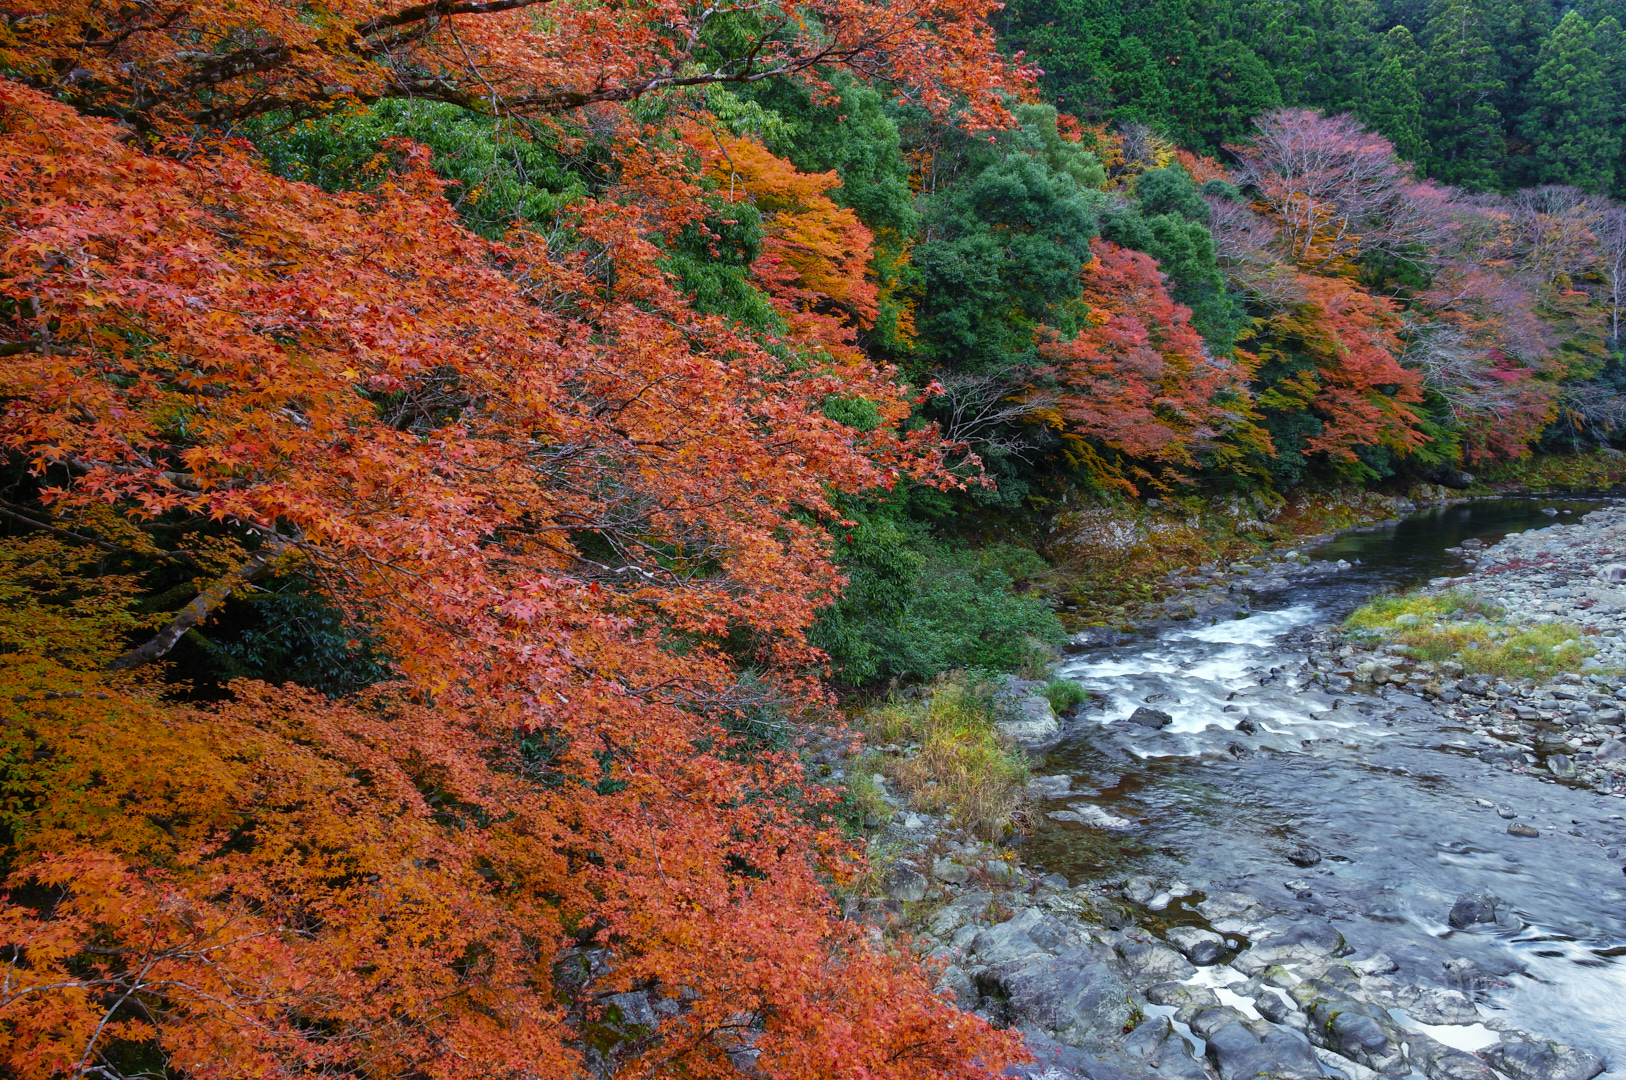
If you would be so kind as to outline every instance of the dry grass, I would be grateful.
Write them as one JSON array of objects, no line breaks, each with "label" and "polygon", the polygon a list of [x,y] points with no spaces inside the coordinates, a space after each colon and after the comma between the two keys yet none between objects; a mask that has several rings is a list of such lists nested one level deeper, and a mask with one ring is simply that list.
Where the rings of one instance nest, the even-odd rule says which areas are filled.
[{"label": "dry grass", "polygon": [[1001,837],[1014,832],[1030,775],[1026,758],[999,733],[993,686],[970,683],[962,673],[950,673],[933,685],[929,699],[888,702],[869,711],[859,720],[872,741],[918,743],[920,749],[908,757],[889,759],[880,770],[909,795],[912,807],[927,813],[949,815],[957,824],[987,838]]},{"label": "dry grass", "polygon": [[1466,592],[1448,592],[1434,595],[1414,594],[1381,596],[1351,614],[1345,625],[1353,629],[1379,633],[1391,641],[1405,646],[1407,656],[1420,661],[1451,661],[1461,664],[1467,674],[1485,674],[1508,679],[1545,679],[1562,672],[1575,671],[1596,651],[1575,624],[1559,622],[1522,626],[1501,621],[1502,612]]}]

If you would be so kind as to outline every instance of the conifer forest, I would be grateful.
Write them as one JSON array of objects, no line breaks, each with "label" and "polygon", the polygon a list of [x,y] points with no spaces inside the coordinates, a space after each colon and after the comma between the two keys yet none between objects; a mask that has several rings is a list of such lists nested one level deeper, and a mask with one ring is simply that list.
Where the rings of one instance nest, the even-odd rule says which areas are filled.
[{"label": "conifer forest", "polygon": [[873,873],[862,792],[822,780],[808,746],[858,741],[857,710],[943,679],[1034,678],[1064,639],[1139,583],[1059,552],[1062,525],[1221,504],[1280,507],[1620,456],[1626,422],[1626,1],[1506,0],[0,0],[0,1073],[13,1080],[550,1080],[582,1077],[983,1080],[1029,1059],[1020,1032],[957,1006],[919,955],[843,910]]}]

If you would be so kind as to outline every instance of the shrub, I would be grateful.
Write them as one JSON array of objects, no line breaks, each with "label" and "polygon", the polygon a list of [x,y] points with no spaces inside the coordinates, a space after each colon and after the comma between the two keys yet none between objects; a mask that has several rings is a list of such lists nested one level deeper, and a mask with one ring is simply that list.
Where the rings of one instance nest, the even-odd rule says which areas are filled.
[{"label": "shrub", "polygon": [[1046,684],[1043,693],[1054,711],[1059,714],[1074,706],[1089,700],[1090,695],[1080,683],[1060,678],[1052,678]]}]

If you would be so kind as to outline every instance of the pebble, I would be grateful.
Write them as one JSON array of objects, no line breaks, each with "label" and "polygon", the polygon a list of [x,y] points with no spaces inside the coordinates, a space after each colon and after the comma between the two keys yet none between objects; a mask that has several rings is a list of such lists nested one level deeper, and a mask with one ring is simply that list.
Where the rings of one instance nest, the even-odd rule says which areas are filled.
[{"label": "pebble", "polygon": [[1537,838],[1540,834],[1536,828],[1522,823],[1515,823],[1508,826],[1507,833],[1510,835],[1528,838]]}]

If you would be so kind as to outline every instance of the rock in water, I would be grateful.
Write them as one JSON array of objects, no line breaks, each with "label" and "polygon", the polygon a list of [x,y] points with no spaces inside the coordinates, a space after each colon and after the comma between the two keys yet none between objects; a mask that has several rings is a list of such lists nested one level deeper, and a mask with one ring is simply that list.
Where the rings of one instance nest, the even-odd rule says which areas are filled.
[{"label": "rock in water", "polygon": [[1214,932],[1194,927],[1174,927],[1167,931],[1166,938],[1172,944],[1194,964],[1201,966],[1209,966],[1215,964],[1223,953],[1225,948],[1224,938]]},{"label": "rock in water", "polygon": [[1528,838],[1537,838],[1540,834],[1536,828],[1522,823],[1516,822],[1508,826],[1507,832],[1511,835]]},{"label": "rock in water", "polygon": [[1494,924],[1496,920],[1495,904],[1491,898],[1479,895],[1461,897],[1453,906],[1448,917],[1449,925],[1455,929],[1465,929],[1476,924],[1487,923]]},{"label": "rock in water", "polygon": [[1322,861],[1322,855],[1317,849],[1308,845],[1300,845],[1288,852],[1287,857],[1288,861],[1301,868],[1306,868],[1316,865]]},{"label": "rock in water", "polygon": [[1155,729],[1160,729],[1167,726],[1173,722],[1173,717],[1169,714],[1160,710],[1144,707],[1137,707],[1127,719],[1131,723]]}]

